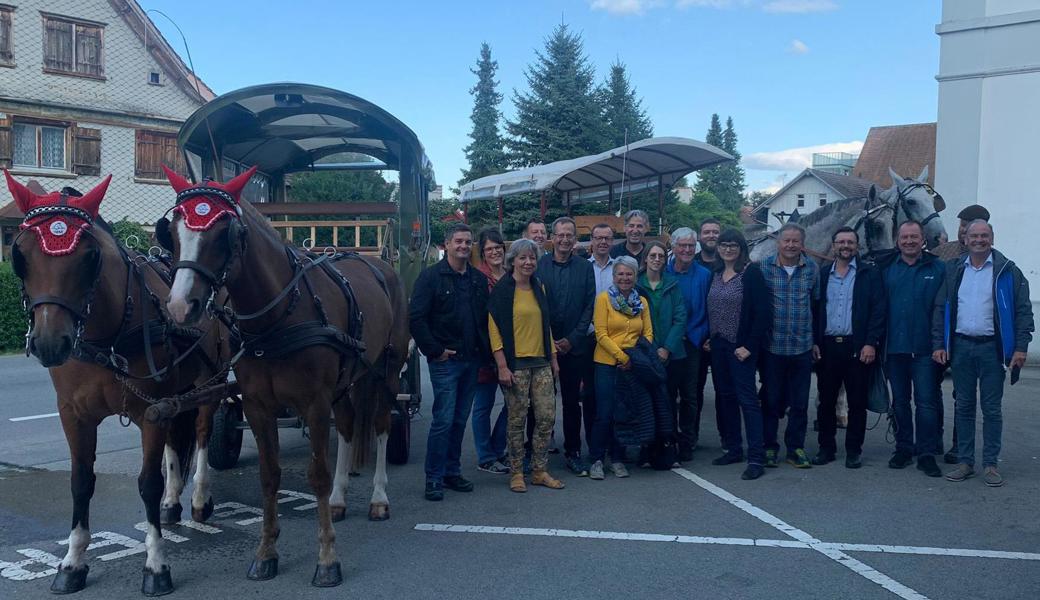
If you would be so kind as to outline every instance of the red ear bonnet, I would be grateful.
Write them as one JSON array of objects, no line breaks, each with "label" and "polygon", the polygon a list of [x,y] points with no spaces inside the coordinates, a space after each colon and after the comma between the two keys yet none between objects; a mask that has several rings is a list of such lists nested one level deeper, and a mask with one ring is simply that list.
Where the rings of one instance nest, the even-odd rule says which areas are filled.
[{"label": "red ear bonnet", "polygon": [[163,169],[171,185],[177,193],[177,206],[172,210],[181,215],[188,229],[196,231],[208,230],[224,215],[237,217],[239,200],[242,191],[258,168],[253,167],[224,184],[208,181],[200,185],[194,185],[164,165]]},{"label": "red ear bonnet", "polygon": [[18,207],[26,215],[20,229],[30,229],[36,234],[45,253],[52,255],[66,255],[74,251],[83,232],[91,227],[94,219],[98,217],[99,206],[103,199],[111,180],[111,174],[98,185],[83,196],[74,196],[57,192],[44,195],[38,195],[19,183],[5,170],[8,187]]}]

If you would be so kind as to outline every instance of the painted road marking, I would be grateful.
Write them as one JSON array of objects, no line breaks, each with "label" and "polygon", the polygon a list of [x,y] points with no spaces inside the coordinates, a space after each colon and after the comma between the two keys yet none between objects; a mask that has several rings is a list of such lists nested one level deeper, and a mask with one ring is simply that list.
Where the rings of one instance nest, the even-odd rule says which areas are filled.
[{"label": "painted road marking", "polygon": [[34,420],[55,417],[59,416],[59,413],[49,413],[47,414],[43,414],[13,418],[9,418],[9,421],[14,422],[18,422]]}]

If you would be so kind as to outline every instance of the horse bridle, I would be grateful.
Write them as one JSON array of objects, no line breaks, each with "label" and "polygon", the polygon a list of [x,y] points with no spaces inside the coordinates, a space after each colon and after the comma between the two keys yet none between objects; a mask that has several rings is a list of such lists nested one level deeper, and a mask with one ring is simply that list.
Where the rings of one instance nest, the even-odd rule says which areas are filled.
[{"label": "horse bridle", "polygon": [[[931,221],[941,216],[939,212],[946,207],[941,195],[937,193],[931,185],[925,182],[916,182],[916,181],[903,189],[898,189],[898,193],[893,213],[893,232],[898,226],[898,212],[901,207],[908,220],[913,218],[910,214],[905,205],[908,200],[909,193],[915,189],[922,188],[932,196],[933,202],[933,212],[926,217],[920,222],[922,229]],[[940,203],[943,208],[936,208]]]}]

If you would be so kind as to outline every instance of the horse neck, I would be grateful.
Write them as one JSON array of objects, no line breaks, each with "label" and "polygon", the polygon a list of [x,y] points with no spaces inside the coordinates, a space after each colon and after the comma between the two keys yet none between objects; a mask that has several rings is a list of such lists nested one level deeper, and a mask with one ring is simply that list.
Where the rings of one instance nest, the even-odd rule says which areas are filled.
[{"label": "horse neck", "polygon": [[[247,227],[245,250],[237,259],[238,264],[231,269],[226,287],[231,301],[238,313],[250,313],[258,311],[277,296],[289,282],[293,274],[286,257],[285,246],[265,218],[243,201],[242,221]],[[266,315],[249,322],[246,327],[250,329],[263,329],[264,323],[275,320],[283,313],[276,307]]]},{"label": "horse neck", "polygon": [[805,246],[810,250],[825,255],[829,253],[832,243],[831,239],[834,231],[843,226],[853,217],[863,213],[864,198],[848,198],[838,201],[845,204],[835,209],[831,213],[806,227],[806,237]]},{"label": "horse neck", "polygon": [[102,267],[91,305],[91,313],[86,322],[83,336],[88,339],[109,339],[118,333],[126,306],[126,298],[129,293],[133,298],[135,320],[141,317],[141,303],[149,300],[143,297],[140,291],[133,283],[127,290],[128,268],[117,246],[117,241],[107,232],[95,226],[94,235],[101,252]]}]

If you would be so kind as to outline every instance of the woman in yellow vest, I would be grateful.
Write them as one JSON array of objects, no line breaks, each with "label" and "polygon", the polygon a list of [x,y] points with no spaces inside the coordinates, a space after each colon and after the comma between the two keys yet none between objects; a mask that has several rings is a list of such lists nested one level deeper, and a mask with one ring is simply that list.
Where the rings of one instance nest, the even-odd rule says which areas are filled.
[{"label": "woman in yellow vest", "polygon": [[631,367],[625,350],[635,346],[641,336],[653,342],[653,331],[648,301],[635,290],[638,263],[632,257],[618,257],[613,266],[613,283],[608,289],[597,296],[594,309],[593,322],[597,344],[594,354],[595,370],[596,415],[589,444],[591,466],[589,472],[590,479],[604,480],[604,461],[607,457],[608,443],[612,471],[616,477],[622,478],[630,476],[624,464],[624,449],[613,437],[613,419],[616,400],[614,391],[617,369],[627,370]]}]

